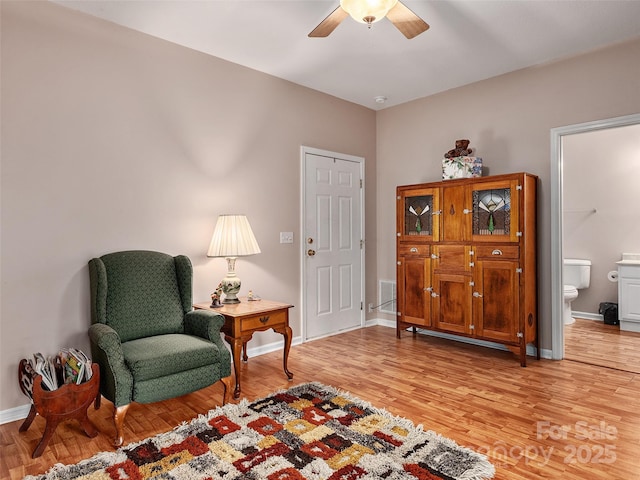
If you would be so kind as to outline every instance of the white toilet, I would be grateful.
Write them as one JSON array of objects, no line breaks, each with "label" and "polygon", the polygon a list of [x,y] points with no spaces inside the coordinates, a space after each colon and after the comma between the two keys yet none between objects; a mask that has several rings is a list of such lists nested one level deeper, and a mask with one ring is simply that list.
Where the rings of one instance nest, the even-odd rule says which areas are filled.
[{"label": "white toilet", "polygon": [[572,316],[572,309],[571,304],[578,296],[578,290],[588,288],[590,283],[591,260],[565,258],[563,264],[563,279],[564,287],[563,291],[564,295],[563,319],[564,325],[574,324],[575,320]]}]

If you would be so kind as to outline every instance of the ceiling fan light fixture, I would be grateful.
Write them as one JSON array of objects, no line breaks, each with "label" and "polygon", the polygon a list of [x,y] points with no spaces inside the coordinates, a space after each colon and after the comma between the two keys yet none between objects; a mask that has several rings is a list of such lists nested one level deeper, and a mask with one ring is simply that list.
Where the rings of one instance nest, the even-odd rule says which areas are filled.
[{"label": "ceiling fan light fixture", "polygon": [[345,11],[356,21],[369,25],[383,19],[387,14],[396,4],[399,0],[340,0],[340,6]]}]

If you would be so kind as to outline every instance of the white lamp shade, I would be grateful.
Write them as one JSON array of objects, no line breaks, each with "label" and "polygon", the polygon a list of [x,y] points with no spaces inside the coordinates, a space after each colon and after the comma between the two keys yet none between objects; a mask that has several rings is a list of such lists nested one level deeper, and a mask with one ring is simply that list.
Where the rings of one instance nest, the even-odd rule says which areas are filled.
[{"label": "white lamp shade", "polygon": [[260,249],[247,219],[245,215],[219,215],[208,250],[207,257],[234,257],[251,255],[260,253]]},{"label": "white lamp shade", "polygon": [[[355,20],[362,23],[374,23],[384,18],[391,8],[393,8],[397,2],[397,0],[340,0],[341,7]],[[369,22],[364,19],[368,17],[372,17],[375,19]]]}]

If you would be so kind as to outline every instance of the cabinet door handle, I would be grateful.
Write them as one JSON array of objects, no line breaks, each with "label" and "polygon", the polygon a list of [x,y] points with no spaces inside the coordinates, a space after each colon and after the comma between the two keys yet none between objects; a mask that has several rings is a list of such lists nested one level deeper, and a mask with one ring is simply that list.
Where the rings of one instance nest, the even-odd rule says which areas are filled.
[{"label": "cabinet door handle", "polygon": [[269,320],[269,316],[267,315],[268,316],[260,317],[259,320],[262,324],[266,324]]},{"label": "cabinet door handle", "polygon": [[417,253],[418,251],[419,250],[415,247],[412,247],[410,250],[411,253]]},{"label": "cabinet door handle", "polygon": [[492,255],[503,255],[503,252],[499,249],[495,249],[492,251]]},{"label": "cabinet door handle", "polygon": [[465,209],[467,208],[463,209],[463,213],[466,214],[464,215],[469,214],[473,212],[469,209]]},{"label": "cabinet door handle", "polygon": [[469,262],[469,267],[474,267],[475,266],[474,262]]},{"label": "cabinet door handle", "polygon": [[432,214],[433,215],[441,215],[442,211],[443,210],[435,210],[437,211],[433,211]]},{"label": "cabinet door handle", "polygon": [[439,294],[435,293],[437,292],[433,292],[432,291],[431,296],[435,298],[435,297],[439,297]]},{"label": "cabinet door handle", "polygon": [[435,254],[432,253],[431,256],[432,259],[438,259],[439,257]]},{"label": "cabinet door handle", "polygon": [[482,295],[478,292],[473,292],[473,297],[478,298],[482,298]]}]

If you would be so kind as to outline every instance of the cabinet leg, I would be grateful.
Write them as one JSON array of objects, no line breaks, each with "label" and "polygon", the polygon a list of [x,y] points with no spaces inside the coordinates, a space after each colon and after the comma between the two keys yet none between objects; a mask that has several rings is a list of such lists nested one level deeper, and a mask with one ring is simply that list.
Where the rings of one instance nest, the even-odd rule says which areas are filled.
[{"label": "cabinet leg", "polygon": [[521,367],[526,367],[526,360],[527,362],[526,353],[526,343],[524,339],[524,337],[521,338],[520,347],[520,361]]}]

